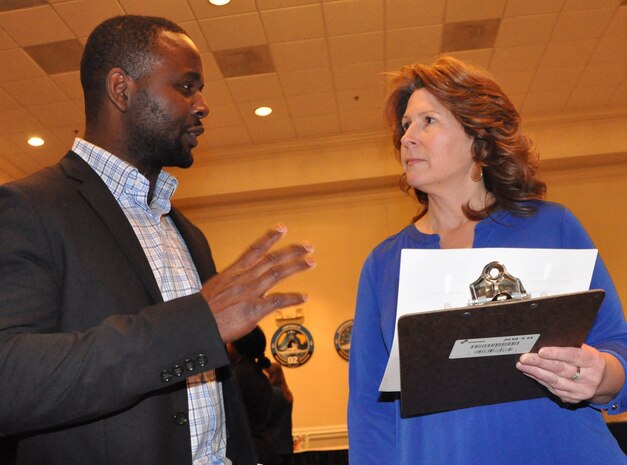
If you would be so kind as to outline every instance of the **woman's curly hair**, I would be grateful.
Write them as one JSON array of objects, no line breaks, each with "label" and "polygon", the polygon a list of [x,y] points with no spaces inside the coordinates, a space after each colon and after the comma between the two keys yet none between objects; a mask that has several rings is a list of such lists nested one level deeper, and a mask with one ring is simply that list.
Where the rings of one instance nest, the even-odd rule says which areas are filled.
[{"label": "woman's curly hair", "polygon": [[[512,103],[497,83],[485,72],[452,57],[445,56],[439,58],[431,65],[416,64],[403,67],[391,76],[390,87],[384,106],[385,115],[393,132],[393,141],[398,157],[401,146],[401,138],[404,134],[402,119],[410,97],[415,90],[424,88],[452,113],[468,135],[474,139],[471,150],[473,159],[482,169],[485,186],[494,198],[494,202],[480,210],[473,210],[467,204],[462,208],[469,219],[480,220],[503,208],[517,215],[527,216],[536,212],[533,204],[524,201],[542,198],[546,191],[546,184],[537,177],[538,155],[531,141],[522,131],[520,116]],[[424,207],[415,220],[423,216],[428,210],[428,195],[417,189],[413,189],[419,201]],[[406,191],[411,191],[404,174],[400,182]]]}]

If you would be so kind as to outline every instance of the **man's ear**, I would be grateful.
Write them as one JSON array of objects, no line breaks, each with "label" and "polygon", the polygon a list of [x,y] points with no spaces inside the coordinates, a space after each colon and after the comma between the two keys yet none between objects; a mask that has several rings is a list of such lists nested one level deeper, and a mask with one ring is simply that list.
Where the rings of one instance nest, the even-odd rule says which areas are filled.
[{"label": "man's ear", "polygon": [[133,85],[133,79],[121,68],[113,68],[108,72],[106,82],[106,90],[107,96],[111,103],[121,112],[126,112],[128,108],[129,98],[129,94]]}]

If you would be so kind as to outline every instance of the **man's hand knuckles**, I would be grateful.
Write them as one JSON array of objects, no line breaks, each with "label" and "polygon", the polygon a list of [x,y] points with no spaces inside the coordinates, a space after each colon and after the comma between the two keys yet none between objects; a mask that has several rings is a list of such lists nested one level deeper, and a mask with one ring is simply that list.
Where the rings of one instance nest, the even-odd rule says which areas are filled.
[{"label": "man's hand knuckles", "polygon": [[264,260],[268,262],[268,263],[272,265],[280,263],[283,259],[283,255],[277,252],[269,252],[271,253],[267,253],[264,257]]},{"label": "man's hand knuckles", "polygon": [[255,316],[261,315],[263,314],[265,310],[264,306],[262,302],[257,302],[251,306],[249,313],[253,314]]},{"label": "man's hand knuckles", "polygon": [[273,309],[280,308],[284,306],[285,306],[285,300],[284,296],[280,295],[274,295],[269,298]]}]

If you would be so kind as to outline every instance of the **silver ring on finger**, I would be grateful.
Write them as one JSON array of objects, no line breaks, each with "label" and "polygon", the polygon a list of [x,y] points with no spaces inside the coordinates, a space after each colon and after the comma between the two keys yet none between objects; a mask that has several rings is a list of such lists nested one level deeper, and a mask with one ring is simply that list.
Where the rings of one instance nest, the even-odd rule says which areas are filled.
[{"label": "silver ring on finger", "polygon": [[581,370],[579,366],[576,366],[577,369],[575,374],[570,378],[573,382],[574,381],[580,376]]}]

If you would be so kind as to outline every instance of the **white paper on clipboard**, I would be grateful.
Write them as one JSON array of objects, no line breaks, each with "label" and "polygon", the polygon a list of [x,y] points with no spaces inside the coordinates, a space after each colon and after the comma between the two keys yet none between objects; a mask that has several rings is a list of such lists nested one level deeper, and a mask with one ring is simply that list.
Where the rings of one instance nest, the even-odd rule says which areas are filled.
[{"label": "white paper on clipboard", "polygon": [[[510,274],[520,279],[530,297],[541,297],[588,290],[589,288],[598,252],[597,249],[530,249],[508,248],[478,248],[476,249],[437,249],[433,250],[403,249],[401,253],[399,287],[396,322],[400,316],[410,313],[423,312],[468,306],[470,298],[469,285],[481,275],[485,265],[493,261],[501,262]],[[395,332],[392,348],[384,376],[379,387],[379,391],[400,391],[400,372],[397,336]]]}]

